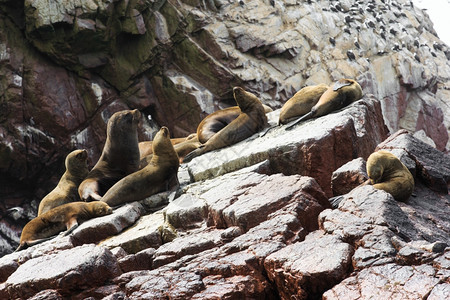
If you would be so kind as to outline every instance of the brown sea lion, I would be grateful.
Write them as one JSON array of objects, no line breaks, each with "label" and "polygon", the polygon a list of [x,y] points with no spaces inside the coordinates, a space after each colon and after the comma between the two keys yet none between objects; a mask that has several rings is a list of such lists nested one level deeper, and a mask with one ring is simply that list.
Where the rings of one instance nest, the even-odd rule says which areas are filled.
[{"label": "brown sea lion", "polygon": [[[152,141],[143,141],[138,143],[139,150],[140,154],[140,160],[141,160],[150,155],[153,153],[152,146]],[[179,138],[170,138],[172,145],[176,145],[184,142],[196,137],[198,135],[194,134],[188,135],[190,136]]]},{"label": "brown sea lion", "polygon": [[300,90],[292,97],[285,103],[281,109],[279,119],[279,124],[286,124],[291,121],[298,117],[300,117],[310,112],[312,108],[319,100],[322,95],[329,87],[325,84],[320,84],[318,85],[305,87]]},{"label": "brown sea lion", "polygon": [[[373,185],[374,188],[383,190],[391,194],[396,201],[406,201],[411,195],[414,189],[414,178],[406,166],[394,155],[387,151],[381,150],[371,154],[368,159],[366,165],[366,169],[369,179],[358,186]],[[333,208],[338,208],[339,204],[345,197],[345,195],[340,195],[331,198],[328,200]]]},{"label": "brown sea lion", "polygon": [[383,190],[389,193],[398,201],[406,201],[411,195],[414,189],[414,178],[406,166],[393,154],[387,151],[380,150],[371,154],[367,161],[366,168],[370,183],[374,188]]},{"label": "brown sea lion", "polygon": [[107,138],[100,158],[87,177],[80,185],[78,190],[81,200],[87,201],[96,200],[100,200],[102,195],[114,184],[119,180],[129,174],[133,173],[139,169],[139,153],[137,127],[141,116],[140,111],[136,110],[126,110],[114,113],[109,120],[107,126]]},{"label": "brown sea lion", "polygon": [[152,158],[149,164],[140,170],[125,177],[112,186],[105,194],[101,200],[111,206],[115,206],[123,203],[140,200],[167,189],[169,181],[176,177],[179,166],[179,158],[170,140],[170,135],[168,127],[162,127],[155,137],[152,144],[153,148]]},{"label": "brown sea lion", "polygon": [[[189,153],[193,151],[201,146],[201,143],[199,142],[196,134],[191,134],[182,142],[174,145],[174,148],[178,155],[180,164],[182,163],[185,156]],[[140,165],[140,169],[141,169],[146,166],[151,162],[153,156],[151,154],[141,158]],[[153,153],[153,151],[150,152]]]},{"label": "brown sea lion", "polygon": [[[210,114],[201,121],[197,128],[197,134],[199,142],[203,144],[207,142],[211,137],[222,129],[229,124],[240,115],[241,111],[239,106],[233,106],[227,108],[216,111]],[[273,111],[268,105],[262,104],[264,108],[265,113]]]},{"label": "brown sea lion", "polygon": [[66,170],[56,187],[40,201],[38,212],[38,217],[52,208],[71,202],[80,201],[80,198],[78,192],[78,187],[80,184],[86,177],[89,172],[87,162],[87,151],[83,149],[84,150],[75,150],[68,154],[65,160],[65,164]]},{"label": "brown sea lion", "polygon": [[112,213],[112,209],[106,203],[98,201],[90,202],[88,203],[79,201],[65,204],[54,208],[33,219],[24,226],[21,234],[19,246],[16,251],[21,250],[47,240],[51,238],[58,233],[67,229],[66,235],[70,234],[73,230],[77,228],[78,224],[92,218],[106,215]]},{"label": "brown sea lion", "polygon": [[195,157],[207,152],[229,146],[237,143],[245,139],[258,132],[268,125],[265,112],[261,102],[254,94],[244,91],[241,87],[236,87],[233,89],[234,97],[241,111],[238,117],[215,134],[204,144],[200,148],[193,151],[184,157],[184,162],[188,162]]},{"label": "brown sea lion", "polygon": [[334,84],[335,85],[329,87],[322,95],[319,100],[312,108],[310,112],[302,116],[292,123],[286,126],[286,130],[290,129],[298,123],[304,120],[315,117],[319,117],[340,109],[348,105],[362,97],[362,90],[360,86],[356,81],[349,79],[341,79]]}]

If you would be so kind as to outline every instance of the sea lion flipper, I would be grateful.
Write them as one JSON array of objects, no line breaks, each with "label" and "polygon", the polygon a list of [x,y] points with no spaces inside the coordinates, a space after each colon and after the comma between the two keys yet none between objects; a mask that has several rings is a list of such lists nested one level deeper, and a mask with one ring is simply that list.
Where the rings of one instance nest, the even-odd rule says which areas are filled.
[{"label": "sea lion flipper", "polygon": [[202,145],[201,147],[192,151],[184,157],[183,162],[184,163],[189,162],[194,158],[202,154],[204,150],[203,151],[204,146]]},{"label": "sea lion flipper", "polygon": [[278,127],[281,125],[279,124],[274,126],[269,127],[264,130],[260,132],[259,137],[263,137],[264,136],[271,130],[276,127]]},{"label": "sea lion flipper", "polygon": [[78,226],[77,216],[72,216],[66,223],[67,230],[64,234],[64,236],[67,236],[73,232],[79,225]]},{"label": "sea lion flipper", "polygon": [[302,116],[296,120],[292,122],[289,124],[287,124],[285,130],[291,130],[294,126],[300,122],[309,118],[312,114],[312,112],[308,112],[308,113]]},{"label": "sea lion flipper", "polygon": [[336,91],[345,86],[348,86],[352,84],[353,82],[349,80],[345,79],[341,79],[337,81],[336,81],[333,86],[333,91]]}]

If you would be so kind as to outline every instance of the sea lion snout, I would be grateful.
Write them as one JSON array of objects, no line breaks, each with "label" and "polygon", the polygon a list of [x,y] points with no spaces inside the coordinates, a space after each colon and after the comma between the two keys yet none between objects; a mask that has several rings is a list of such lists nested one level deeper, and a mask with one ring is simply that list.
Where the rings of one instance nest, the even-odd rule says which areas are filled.
[{"label": "sea lion snout", "polygon": [[168,128],[164,126],[160,128],[161,133],[165,136],[163,137],[169,137],[169,135],[170,133]]}]

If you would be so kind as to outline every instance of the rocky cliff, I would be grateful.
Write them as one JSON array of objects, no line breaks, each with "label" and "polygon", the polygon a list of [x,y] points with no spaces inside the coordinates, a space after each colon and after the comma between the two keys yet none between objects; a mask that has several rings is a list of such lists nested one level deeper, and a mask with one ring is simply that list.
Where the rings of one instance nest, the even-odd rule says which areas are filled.
[{"label": "rocky cliff", "polygon": [[[116,110],[138,108],[144,115],[139,132],[141,140],[150,140],[156,128],[163,125],[169,127],[174,136],[184,136],[193,131],[204,116],[219,108],[234,104],[231,91],[233,86],[241,86],[257,95],[275,110],[303,86],[334,81],[343,77],[357,79],[367,96],[340,116],[305,123],[300,136],[277,129],[269,132],[266,140],[255,137],[227,151],[207,154],[181,169],[180,176],[186,186],[196,180],[192,194],[183,190],[174,195],[182,207],[192,205],[196,208],[176,213],[177,218],[159,214],[147,218],[171,223],[181,237],[184,231],[197,228],[198,239],[210,246],[199,246],[186,235],[188,246],[169,246],[164,264],[210,249],[211,256],[225,258],[230,252],[216,249],[238,238],[248,241],[238,249],[247,250],[257,244],[248,234],[259,235],[264,226],[288,228],[267,232],[267,239],[281,241],[277,249],[302,241],[307,233],[317,230],[317,214],[327,206],[324,198],[337,192],[343,184],[338,181],[330,182],[331,174],[346,163],[360,157],[364,159],[391,133],[404,129],[444,153],[450,148],[450,80],[449,47],[439,40],[427,15],[408,1],[374,1],[367,3],[352,0],[330,1],[158,1],[119,0],[97,1],[24,1],[0,0],[0,255],[11,252],[17,243],[22,226],[35,215],[40,199],[54,187],[62,173],[64,156],[75,148],[87,148],[92,166],[100,154],[105,139],[106,121]],[[231,266],[221,261],[217,267],[228,270],[226,274],[213,269],[197,278],[195,267],[185,274],[172,266],[155,272],[180,275],[178,283],[183,288],[182,279],[193,284],[190,294],[213,291],[218,286],[234,286],[237,297],[249,289],[255,291],[254,295],[287,295],[290,291],[281,291],[275,281],[296,277],[288,272],[275,275],[266,266],[266,251],[264,255],[244,256],[241,264]],[[167,244],[164,226],[142,225],[153,233],[137,243],[142,253],[119,244],[125,252],[109,247],[118,263],[126,257],[131,267],[112,265],[105,282],[80,283],[79,298],[88,293],[109,294],[109,280],[136,268],[133,264],[142,264],[156,271],[161,265],[152,263],[156,249]],[[285,180],[294,182],[291,188],[296,190],[282,199],[309,212],[301,214],[297,208],[293,217],[309,215],[310,221],[288,221],[292,212],[280,224],[274,217],[286,211],[284,204],[267,204],[271,214],[254,219],[236,216],[235,208],[228,209],[242,194],[264,194],[280,187]],[[353,253],[371,253],[376,257],[384,257],[369,246],[361,248],[364,243],[374,244],[373,238],[358,234],[343,240],[346,259],[340,275],[316,290],[296,291],[308,295],[318,295],[351,274],[350,281],[333,291],[339,295],[344,288],[359,292],[358,284],[366,284],[359,273],[350,273],[355,264]],[[419,196],[437,192],[430,201],[448,213],[448,177],[435,175],[435,169],[445,168],[445,162],[436,166],[424,155],[430,151],[424,143],[410,156],[410,168],[417,166],[421,181],[433,186],[433,192],[419,188]],[[153,210],[152,205],[139,204],[122,210],[99,228],[85,231],[102,238],[116,234]],[[429,212],[421,206],[414,207],[398,205],[406,214],[420,215],[420,229],[429,226],[427,220],[444,228],[444,232],[423,237],[430,243],[448,238],[448,224],[437,209]],[[382,265],[380,270],[367,268],[366,276],[374,276],[406,264],[396,254],[403,247],[391,245],[388,253],[392,259]],[[46,253],[58,254],[62,249],[93,242],[86,233],[78,242],[69,241],[27,255],[34,257]],[[444,255],[435,262],[427,257],[423,272],[434,272],[439,284],[449,280],[436,275],[443,273]],[[137,286],[125,290],[125,283],[131,276],[111,284],[117,292],[129,294],[146,289]],[[26,259],[8,259],[10,271],[2,274],[4,280]],[[242,175],[222,175],[266,161],[261,166]],[[213,180],[236,182],[236,188],[228,190],[229,183],[223,183],[225,191],[208,189],[218,184]],[[217,205],[195,200],[205,192],[204,200],[223,194]],[[297,203],[297,193],[307,193],[306,199],[315,198],[310,204]],[[381,229],[368,221],[360,229],[365,232]],[[158,205],[167,202],[167,195],[157,198]],[[98,255],[111,256],[107,250],[95,250]],[[321,234],[333,232],[321,224]],[[283,268],[280,262],[272,262],[279,272]],[[198,221],[194,228],[178,228]],[[285,265],[296,274],[303,274],[298,269]],[[303,191],[303,185],[314,186],[312,190]],[[407,270],[420,277],[423,271]],[[409,243],[420,237],[402,238]],[[170,282],[168,275],[157,280]],[[251,182],[239,185],[247,176]],[[348,183],[349,178],[344,174],[342,182]],[[58,289],[52,282],[47,288]],[[8,289],[14,296],[13,288],[8,283]],[[207,257],[197,256],[199,263]],[[390,284],[395,281],[382,277]]]},{"label": "rocky cliff", "polygon": [[[0,258],[0,298],[27,299],[215,299],[315,299],[372,299],[446,299],[450,294],[450,257],[449,207],[450,157],[401,130],[385,140],[388,132],[383,120],[380,102],[372,97],[365,97],[342,111],[300,124],[291,132],[280,126],[261,138],[258,134],[233,146],[205,154],[182,166],[178,174],[180,185],[177,190],[162,193],[115,209],[113,214],[86,221],[69,236],[60,235],[52,240]],[[400,157],[414,175],[416,184],[413,196],[404,203],[395,201],[391,195],[370,186],[357,187],[349,178],[360,178],[356,185],[365,180],[366,176],[361,170],[365,159],[374,149],[386,149]],[[337,209],[329,209],[328,196],[349,192]],[[276,117],[279,111],[270,113]]]}]

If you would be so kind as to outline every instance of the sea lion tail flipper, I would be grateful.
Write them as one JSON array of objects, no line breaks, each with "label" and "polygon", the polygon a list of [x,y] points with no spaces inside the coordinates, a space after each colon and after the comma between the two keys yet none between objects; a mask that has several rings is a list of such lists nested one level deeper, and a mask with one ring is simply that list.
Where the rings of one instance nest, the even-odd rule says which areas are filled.
[{"label": "sea lion tail flipper", "polygon": [[189,162],[194,158],[203,154],[203,147],[201,147],[199,148],[194,150],[187,154],[183,159],[183,163]]},{"label": "sea lion tail flipper", "polygon": [[259,137],[263,137],[264,136],[271,130],[276,127],[279,127],[279,125],[276,125],[269,127],[260,132]]},{"label": "sea lion tail flipper", "polygon": [[285,130],[289,130],[293,127],[300,122],[309,118],[312,116],[312,112],[308,112],[308,113],[300,117],[296,120],[291,122],[290,124],[287,124]]},{"label": "sea lion tail flipper", "polygon": [[344,195],[339,195],[341,196],[336,196],[328,199],[328,200],[332,207],[334,209],[338,208],[340,203],[341,203],[344,198]]},{"label": "sea lion tail flipper", "polygon": [[52,239],[56,237],[58,235],[53,235],[53,236],[45,238],[35,240],[31,241],[27,241],[20,244],[16,250],[13,252],[15,252],[26,249],[33,246],[38,244]]}]

